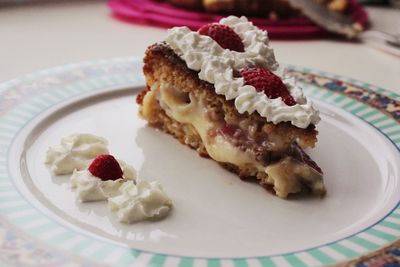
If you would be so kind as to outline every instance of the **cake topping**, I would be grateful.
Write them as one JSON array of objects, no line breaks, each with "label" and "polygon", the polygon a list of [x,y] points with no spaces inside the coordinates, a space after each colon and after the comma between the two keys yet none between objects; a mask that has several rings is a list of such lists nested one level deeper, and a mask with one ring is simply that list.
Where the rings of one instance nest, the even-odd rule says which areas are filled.
[{"label": "cake topping", "polygon": [[239,36],[228,26],[217,23],[212,23],[204,25],[200,28],[198,32],[202,35],[206,35],[210,37],[218,43],[222,48],[227,49],[228,49],[239,52],[244,52],[244,46]]},{"label": "cake topping", "polygon": [[259,92],[264,92],[270,99],[274,99],[280,97],[288,106],[292,106],[296,104],[295,100],[289,93],[287,88],[279,77],[270,71],[263,68],[248,68],[241,71],[241,74],[244,79],[246,84],[251,85]]},{"label": "cake topping", "polygon": [[[182,60],[184,60],[189,69],[198,71],[198,75],[201,80],[214,84],[215,92],[220,95],[224,95],[227,100],[234,100],[235,106],[239,113],[250,113],[257,112],[269,122],[276,124],[283,122],[288,122],[300,128],[306,128],[311,124],[316,124],[320,120],[318,111],[313,106],[311,102],[306,100],[301,89],[294,80],[283,68],[279,68],[274,56],[273,50],[269,47],[267,33],[256,27],[244,17],[230,16],[221,20],[220,24],[228,26],[239,36],[244,46],[244,52],[239,52],[228,49],[223,49],[216,41],[211,38],[192,31],[186,27],[176,27],[169,30],[165,41]],[[263,92],[258,92],[254,86],[245,83],[245,78],[233,75],[237,72],[256,67],[266,69],[281,79],[288,92],[282,97],[272,98]]]},{"label": "cake topping", "polygon": [[88,169],[92,175],[93,175],[99,178],[104,181],[111,180],[116,180],[122,177],[123,176],[123,172],[118,162],[112,155],[108,154],[101,154],[95,158],[91,164]]}]

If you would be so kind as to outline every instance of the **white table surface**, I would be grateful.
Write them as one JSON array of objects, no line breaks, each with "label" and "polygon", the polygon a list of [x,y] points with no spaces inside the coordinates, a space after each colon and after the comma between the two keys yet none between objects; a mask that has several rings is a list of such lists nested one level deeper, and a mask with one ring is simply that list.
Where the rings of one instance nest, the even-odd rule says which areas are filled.
[{"label": "white table surface", "polygon": [[[128,56],[136,56],[141,58],[147,46],[157,41],[162,40],[165,35],[165,29],[147,26],[130,24],[113,19],[104,1],[61,1],[37,5],[33,4],[0,7],[0,83],[20,75],[41,69],[64,64],[95,59]],[[271,42],[275,50],[277,59],[282,62],[313,68],[351,77],[360,80],[400,93],[400,58],[374,49],[366,45],[341,41],[327,40],[295,41],[276,41]],[[384,30],[388,32],[400,32],[400,10],[373,7],[368,9],[374,28]]]}]

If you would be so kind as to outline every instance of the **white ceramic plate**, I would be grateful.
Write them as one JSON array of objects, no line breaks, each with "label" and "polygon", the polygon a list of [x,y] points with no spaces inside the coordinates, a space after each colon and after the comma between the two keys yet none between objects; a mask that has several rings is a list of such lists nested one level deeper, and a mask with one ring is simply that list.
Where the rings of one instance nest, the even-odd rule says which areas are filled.
[{"label": "white ceramic plate", "polygon": [[[322,120],[318,127],[320,132],[318,145],[310,153],[324,171],[328,193],[324,198],[304,197],[283,200],[272,195],[256,184],[242,181],[210,160],[199,157],[196,152],[182,145],[170,136],[149,127],[138,117],[135,96],[143,86],[140,63],[133,59],[116,59],[68,66],[39,73],[9,82],[1,87],[0,132],[0,261],[13,265],[20,261],[35,262],[41,257],[32,257],[34,250],[44,251],[43,264],[50,262],[57,266],[70,264],[85,265],[109,264],[113,266],[145,265],[160,266],[266,266],[288,266],[321,265],[341,262],[365,254],[397,240],[400,235],[400,213],[397,209],[400,196],[400,163],[399,148],[400,140],[399,107],[395,105],[397,96],[377,88],[367,89],[368,85],[299,68],[291,67],[295,75],[302,79],[305,90],[321,111]],[[90,133],[105,137],[109,141],[111,153],[135,167],[145,180],[159,180],[174,203],[173,212],[165,220],[127,225],[119,223],[104,202],[80,204],[67,184],[69,177],[52,177],[43,162],[47,148],[59,142],[60,138],[73,133]],[[15,244],[14,253],[2,249],[1,244],[10,243],[11,239]]]}]

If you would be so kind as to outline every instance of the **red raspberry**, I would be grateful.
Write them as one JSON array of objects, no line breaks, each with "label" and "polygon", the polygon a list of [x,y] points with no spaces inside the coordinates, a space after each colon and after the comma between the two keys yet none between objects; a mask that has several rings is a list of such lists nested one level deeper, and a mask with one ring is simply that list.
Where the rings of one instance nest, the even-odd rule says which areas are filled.
[{"label": "red raspberry", "polygon": [[90,165],[88,169],[92,175],[93,175],[99,178],[104,181],[109,180],[115,180],[120,178],[123,176],[123,172],[119,164],[115,158],[111,155],[107,154],[100,154],[102,155],[97,156]]},{"label": "red raspberry", "polygon": [[197,31],[202,35],[206,35],[210,37],[216,41],[222,48],[227,49],[228,49],[239,52],[244,52],[244,46],[239,36],[228,26],[217,23],[212,23],[204,25]]},{"label": "red raspberry", "polygon": [[263,68],[255,67],[257,68],[248,68],[239,72],[244,79],[246,84],[250,85],[255,87],[258,92],[264,92],[269,98],[273,99],[281,97],[285,104],[291,106],[295,105],[296,103],[294,99],[289,93],[287,88],[279,77],[270,71]]}]

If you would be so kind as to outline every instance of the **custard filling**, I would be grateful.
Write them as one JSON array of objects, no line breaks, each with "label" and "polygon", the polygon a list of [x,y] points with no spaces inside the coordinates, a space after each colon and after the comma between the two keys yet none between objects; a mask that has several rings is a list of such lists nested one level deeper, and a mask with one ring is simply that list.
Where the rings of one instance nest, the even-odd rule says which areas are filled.
[{"label": "custard filling", "polygon": [[[305,162],[298,159],[302,156],[294,158],[290,155],[282,153],[276,155],[276,159],[263,159],[257,158],[255,154],[251,152],[258,144],[249,138],[247,133],[252,129],[242,129],[241,127],[228,124],[224,120],[214,119],[207,113],[208,111],[203,99],[196,98],[191,92],[183,92],[171,85],[155,83],[146,95],[143,102],[143,115],[145,116],[151,112],[151,106],[158,103],[167,115],[180,123],[190,124],[195,128],[201,139],[207,152],[211,158],[219,162],[232,164],[237,166],[256,169],[257,171],[265,173],[265,178],[261,179],[261,183],[271,185],[279,197],[285,198],[292,193],[298,193],[304,188],[309,188],[314,194],[323,195],[325,190],[322,179],[322,174]],[[267,139],[259,141],[269,149],[274,149],[275,142]],[[294,150],[301,148],[294,144],[291,149]],[[294,153],[301,154],[295,151]]]}]

